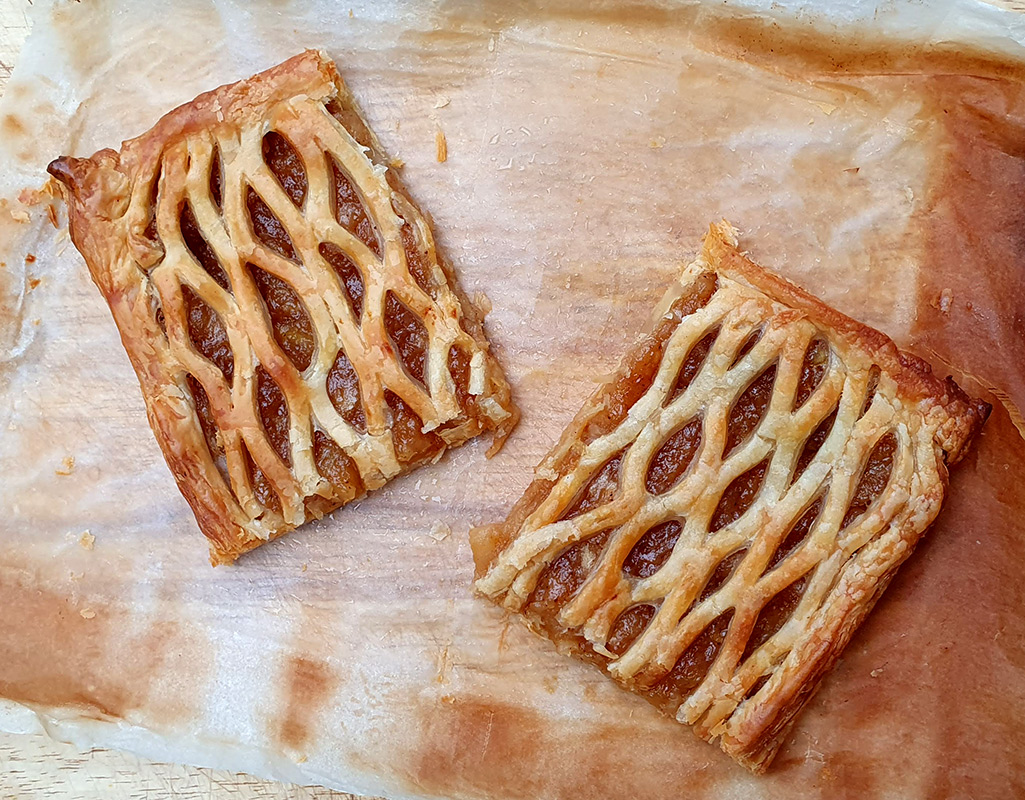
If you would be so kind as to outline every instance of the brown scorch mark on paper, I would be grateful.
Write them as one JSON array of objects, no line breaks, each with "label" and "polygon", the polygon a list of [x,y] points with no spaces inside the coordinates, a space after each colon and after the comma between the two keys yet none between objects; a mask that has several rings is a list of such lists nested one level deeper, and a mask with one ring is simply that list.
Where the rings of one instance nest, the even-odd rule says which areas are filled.
[{"label": "brown scorch mark on paper", "polygon": [[[621,727],[603,722],[554,719],[547,713],[485,697],[445,695],[418,707],[414,719],[417,741],[408,766],[411,788],[419,795],[425,793],[443,796],[500,796],[513,800],[596,798],[619,798],[627,791],[634,800],[655,800],[675,795],[684,780],[692,797],[712,797],[720,779],[707,773],[705,756],[696,737],[680,737],[670,721],[654,718],[631,729],[632,737],[625,741]],[[639,773],[632,767],[640,762],[651,768]],[[560,762],[550,760],[559,753]]]},{"label": "brown scorch mark on paper", "polygon": [[8,113],[0,121],[0,129],[4,133],[5,138],[22,137],[29,133],[23,121],[14,114]]},{"label": "brown scorch mark on paper", "polygon": [[323,709],[337,682],[337,678],[324,660],[306,656],[292,656],[287,661],[282,679],[284,689],[283,704],[275,737],[283,746],[295,750],[301,749],[310,743],[313,735],[314,719]]},{"label": "brown scorch mark on paper", "polygon": [[188,705],[178,694],[168,699],[158,685],[179,663],[188,663],[196,681],[203,681],[208,646],[198,639],[196,633],[174,620],[151,620],[136,636],[126,635],[125,630],[137,624],[137,616],[122,606],[108,603],[78,602],[58,593],[23,584],[14,565],[0,565],[0,653],[0,696],[32,707],[74,709],[85,716],[107,720],[124,719],[128,713],[146,708],[149,724],[169,725],[190,719],[199,710]]},{"label": "brown scorch mark on paper", "polygon": [[543,721],[527,709],[475,699],[442,698],[441,703],[424,721],[431,736],[426,739],[427,745],[414,769],[417,782],[423,785],[445,785],[453,774],[466,777],[489,775],[500,784],[505,781],[513,782],[524,767],[537,759],[541,743],[536,733]]},{"label": "brown scorch mark on paper", "polygon": [[[1019,352],[1025,339],[1025,207],[1020,200],[1025,192],[1025,77],[1019,74],[1014,81],[946,74],[930,77],[925,84],[927,112],[941,130],[943,160],[936,170],[916,221],[924,231],[922,262],[931,268],[921,270],[920,298],[912,334],[923,356],[939,355],[946,362],[967,369],[984,387],[998,389],[994,394],[1013,415],[1013,406],[1025,409],[1025,375],[1020,368],[1020,359],[1008,358],[1008,352]],[[929,303],[938,296],[947,297],[947,302]]]}]

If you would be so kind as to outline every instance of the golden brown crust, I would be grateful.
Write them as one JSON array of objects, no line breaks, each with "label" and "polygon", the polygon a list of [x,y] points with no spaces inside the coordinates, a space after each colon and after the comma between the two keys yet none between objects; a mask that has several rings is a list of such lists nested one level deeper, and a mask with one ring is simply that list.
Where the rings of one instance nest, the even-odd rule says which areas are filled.
[{"label": "golden brown crust", "polygon": [[[965,395],[951,379],[939,380],[925,362],[899,349],[883,334],[849,318],[741,255],[731,226],[712,226],[700,257],[684,271],[661,305],[653,332],[630,352],[616,376],[586,402],[505,522],[471,532],[480,593],[521,614],[528,625],[566,650],[601,667],[622,686],[641,695],[756,772],[766,769],[794,719],[940,509],[947,487],[947,467],[961,457],[988,414],[988,406]],[[696,291],[711,273],[717,281],[711,294]],[[625,398],[630,406],[610,413],[610,398]]]},{"label": "golden brown crust", "polygon": [[[309,50],[255,77],[213,90],[168,113],[146,134],[86,159],[65,157],[49,165],[67,200],[72,238],[111,310],[143,389],[150,424],[179,486],[210,542],[212,562],[227,563],[260,544],[351,500],[480,433],[491,430],[499,447],[519,418],[504,375],[489,349],[478,312],[459,292],[453,272],[438,256],[428,221],[406,195],[331,61]],[[300,197],[267,159],[265,136],[270,130],[287,142],[303,180]],[[345,359],[356,378],[357,417],[345,416],[326,382]],[[358,272],[361,311],[356,312],[350,288],[322,249],[329,244]],[[343,179],[373,242],[335,207]],[[263,416],[274,409],[272,396],[280,398],[286,421],[274,440]],[[398,341],[391,304],[405,308],[408,343]],[[273,282],[284,323],[253,271]],[[306,337],[300,357],[288,347],[296,335]],[[182,215],[186,207],[194,220],[191,242]],[[192,326],[206,324],[206,350]],[[465,359],[457,375],[452,359],[457,348]],[[321,457],[334,464],[335,476],[322,472]],[[254,213],[269,219],[260,233]],[[265,211],[254,211],[253,192]]]},{"label": "golden brown crust", "polygon": [[[503,522],[471,529],[470,534],[477,578],[481,577],[491,565],[494,559],[513,539],[527,518],[551,491],[555,481],[547,476],[563,475],[575,466],[587,443],[615,428],[629,410],[638,380],[642,382],[661,358],[667,340],[692,307],[706,302],[715,289],[714,275],[696,281],[668,304],[665,313],[652,320],[650,333],[634,345],[626,354],[612,379],[594,392],[563,433],[558,442],[535,472],[536,476]],[[626,399],[615,389],[626,385]]]},{"label": "golden brown crust", "polygon": [[939,432],[938,444],[945,452],[948,464],[956,464],[964,453],[966,446],[982,426],[990,411],[990,405],[984,401],[970,398],[949,376],[942,381],[934,375],[931,365],[914,354],[899,349],[888,336],[845,315],[784,278],[758,265],[737,249],[735,231],[726,223],[711,225],[705,244],[705,257],[723,273],[760,290],[779,303],[801,311],[817,324],[834,332],[868,353],[875,363],[897,381],[902,395],[917,399],[945,418]]}]

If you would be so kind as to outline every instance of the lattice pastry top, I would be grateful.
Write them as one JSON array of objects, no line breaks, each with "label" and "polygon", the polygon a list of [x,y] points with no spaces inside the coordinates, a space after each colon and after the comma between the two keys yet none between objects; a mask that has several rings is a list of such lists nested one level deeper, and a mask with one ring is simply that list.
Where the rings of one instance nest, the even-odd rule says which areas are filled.
[{"label": "lattice pastry top", "polygon": [[505,522],[472,532],[480,592],[515,611],[562,648],[599,665],[616,681],[658,705],[753,770],[766,769],[791,721],[940,509],[947,484],[947,466],[957,461],[989,412],[986,404],[969,399],[951,380],[937,380],[926,363],[896,348],[887,337],[846,317],[750,261],[736,249],[735,233],[726,223],[712,227],[701,256],[684,271],[663,303],[654,331],[625,359],[618,375],[591,398],[535,473],[536,478]]},{"label": "lattice pastry top", "polygon": [[113,314],[143,389],[150,423],[178,483],[211,546],[212,561],[224,562],[346,502],[483,431],[494,431],[497,450],[517,419],[507,383],[483,336],[481,313],[462,296],[436,250],[428,222],[404,192],[331,61],[310,50],[250,79],[212,91],[167,114],[147,134],[87,159],[60,158],[49,169],[63,183],[72,236]]}]

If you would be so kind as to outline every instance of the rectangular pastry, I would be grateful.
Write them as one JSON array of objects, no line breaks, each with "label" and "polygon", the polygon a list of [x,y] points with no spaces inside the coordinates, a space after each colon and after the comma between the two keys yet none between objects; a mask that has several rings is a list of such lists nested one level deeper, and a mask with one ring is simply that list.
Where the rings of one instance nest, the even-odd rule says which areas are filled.
[{"label": "rectangular pastry", "polygon": [[68,204],[71,236],[109,306],[142,387],[151,426],[172,472],[210,544],[212,562],[222,563],[351,500],[482,432],[492,431],[496,450],[518,419],[506,380],[484,337],[481,314],[460,292],[451,271],[438,255],[427,219],[406,195],[333,64],[319,52],[308,51],[249,79],[216,89],[168,113],[146,134],[86,159],[62,157],[50,165]]},{"label": "rectangular pastry", "polygon": [[684,270],[660,307],[653,332],[626,357],[617,375],[593,395],[562,436],[505,522],[471,532],[480,593],[514,612],[561,649],[598,665],[621,686],[642,696],[754,771],[766,770],[794,718],[939,511],[947,488],[947,467],[959,460],[990,410],[877,331],[859,324],[749,260],[738,249],[734,230],[725,223],[712,227],[699,258]]}]

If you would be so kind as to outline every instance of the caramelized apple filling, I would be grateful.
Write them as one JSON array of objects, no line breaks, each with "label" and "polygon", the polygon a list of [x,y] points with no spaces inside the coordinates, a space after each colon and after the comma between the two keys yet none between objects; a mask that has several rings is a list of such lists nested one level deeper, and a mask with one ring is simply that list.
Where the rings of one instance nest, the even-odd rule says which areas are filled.
[{"label": "caramelized apple filling", "polygon": [[896,434],[891,431],[883,435],[870,453],[841,525],[841,530],[845,529],[849,524],[862,515],[885,488],[889,481],[898,444]]},{"label": "caramelized apple filling", "polygon": [[813,525],[820,515],[824,502],[824,495],[820,495],[809,507],[792,527],[784,539],[775,550],[764,571],[768,572],[784,560],[806,539]]},{"label": "caramelized apple filling", "polygon": [[407,268],[414,280],[422,290],[433,297],[435,293],[434,282],[431,275],[431,271],[424,252],[421,249],[417,241],[412,228],[408,223],[404,223],[401,230],[401,236]]},{"label": "caramelized apple filling", "polygon": [[830,353],[829,345],[821,338],[817,337],[808,345],[802,365],[802,369],[792,407],[795,411],[803,405],[822,381],[828,368]]},{"label": "caramelized apple filling", "polygon": [[347,501],[362,494],[364,490],[363,482],[355,463],[334,440],[319,430],[314,430],[313,441],[314,462],[318,472],[335,488],[335,497],[342,502]]},{"label": "caramelized apple filling", "polygon": [[285,227],[256,191],[249,187],[246,193],[246,202],[254,235],[258,241],[282,257],[294,261],[298,261],[298,256],[291,239]]},{"label": "caramelized apple filling", "polygon": [[209,187],[211,199],[218,210],[222,212],[222,183],[223,179],[220,149],[215,147],[212,157],[209,179]]},{"label": "caramelized apple filling", "polygon": [[727,634],[735,611],[731,608],[720,614],[698,635],[686,650],[682,653],[673,667],[660,681],[651,688],[651,699],[659,706],[673,710],[699,686],[714,663]]},{"label": "caramelized apple filling", "polygon": [[340,349],[328,374],[327,381],[327,389],[329,397],[338,414],[348,423],[361,433],[367,432],[365,413],[362,402],[358,375],[344,352]]},{"label": "caramelized apple filling", "polygon": [[683,529],[681,522],[677,520],[669,520],[650,529],[641,537],[631,550],[623,565],[623,573],[630,577],[642,579],[655,574],[669,558]]},{"label": "caramelized apple filling", "polygon": [[735,402],[730,412],[723,458],[727,458],[739,445],[743,443],[758,426],[764,417],[772,395],[776,374],[776,365],[772,365],[761,373],[745,390]]},{"label": "caramelized apple filling", "polygon": [[554,617],[560,607],[578,591],[604,549],[610,534],[607,530],[570,546],[543,571],[529,602],[531,607],[545,616]]},{"label": "caramelized apple filling", "polygon": [[186,378],[188,388],[193,397],[193,401],[207,447],[226,485],[230,486],[225,454],[208,396],[201,383],[190,374]]},{"label": "caramelized apple filling", "polygon": [[702,422],[699,418],[691,421],[669,437],[654,454],[649,465],[646,480],[646,490],[653,495],[660,495],[670,490],[682,477],[688,468],[701,443]]},{"label": "caramelized apple filling", "polygon": [[457,344],[450,348],[448,360],[448,367],[453,380],[457,400],[461,408],[467,413],[471,413],[476,406],[476,397],[469,392],[470,370],[471,357],[462,346]]},{"label": "caramelized apple filling", "polygon": [[256,465],[244,443],[242,448],[248,468],[253,491],[257,500],[263,507],[279,513],[282,509],[280,498],[263,471]]},{"label": "caramelized apple filling", "polygon": [[358,268],[346,254],[338,247],[330,243],[320,243],[319,248],[320,254],[334,269],[345,293],[354,317],[358,321],[361,317],[363,308],[364,288],[363,277]]},{"label": "caramelized apple filling", "polygon": [[377,257],[381,258],[381,248],[376,228],[368,214],[361,196],[346,174],[333,159],[329,157],[332,174],[335,218],[340,225],[369,248]]},{"label": "caramelized apple filling", "polygon": [[316,347],[312,322],[298,294],[284,281],[250,263],[248,267],[266,306],[275,340],[299,372],[305,371],[312,361]]},{"label": "caramelized apple filling", "polygon": [[194,258],[215,281],[226,291],[231,291],[229,278],[212,249],[205,239],[197,223],[191,206],[186,202],[183,206],[179,219],[179,223],[183,241]]},{"label": "caramelized apple filling", "polygon": [[824,443],[833,427],[837,416],[837,409],[834,409],[815,429],[803,445],[795,466],[792,481],[796,481],[814,459],[816,455]]},{"label": "caramelized apple filling", "polygon": [[720,329],[716,328],[701,338],[690,350],[679,371],[673,388],[669,395],[667,403],[672,402],[686,391],[704,363],[719,333]]},{"label": "caramelized apple filling", "polygon": [[758,616],[751,634],[747,642],[741,661],[745,660],[756,650],[777,633],[790,618],[800,602],[807,585],[807,577],[802,577],[792,583],[777,594],[765,605]]},{"label": "caramelized apple filling", "polygon": [[264,160],[281,185],[285,192],[297,207],[303,207],[308,189],[308,181],[303,163],[299,155],[285,137],[274,131],[270,131],[263,137],[262,150]]},{"label": "caramelized apple filling", "polygon": [[234,372],[234,359],[227,332],[223,322],[213,309],[207,304],[188,286],[183,284],[181,288],[185,306],[188,336],[198,352],[218,367],[227,382],[232,383]]},{"label": "caramelized apple filling", "polygon": [[656,608],[649,604],[640,604],[632,607],[623,612],[616,620],[611,629],[605,648],[617,655],[622,655],[634,642],[647,627],[656,612]]},{"label": "caramelized apple filling", "polygon": [[591,478],[570,504],[566,511],[562,514],[561,519],[572,519],[612,500],[618,488],[619,480],[619,472],[623,454],[621,453],[608,460]]},{"label": "caramelized apple filling", "polygon": [[444,448],[444,441],[434,432],[423,433],[423,421],[399,396],[390,391],[385,391],[385,398],[391,414],[391,432],[398,461],[403,464],[411,464],[431,459]]},{"label": "caramelized apple filling", "polygon": [[387,292],[385,304],[385,326],[391,341],[397,350],[400,360],[410,377],[425,386],[425,380],[428,334],[423,322],[400,300],[391,292]]},{"label": "caramelized apple filling", "polygon": [[703,602],[714,594],[727,582],[744,558],[747,552],[747,548],[742,548],[727,556],[718,563],[695,602],[699,603]]},{"label": "caramelized apple filling", "polygon": [[770,461],[768,456],[761,462],[736,478],[731,482],[723,493],[709,524],[709,532],[714,533],[740,519],[755,501],[765,477]]}]

